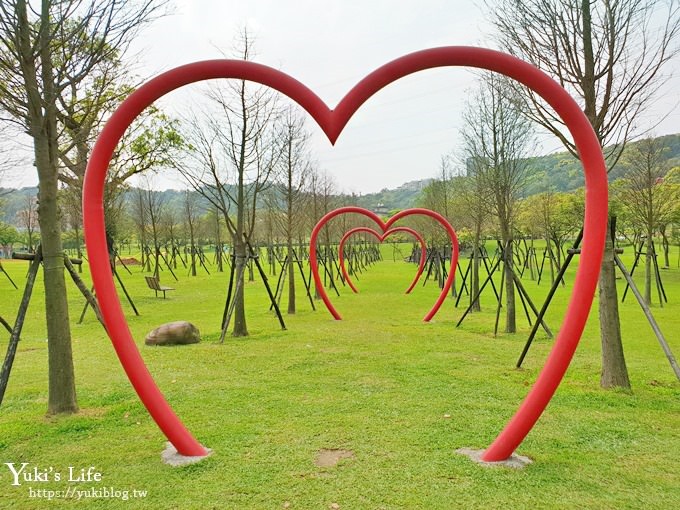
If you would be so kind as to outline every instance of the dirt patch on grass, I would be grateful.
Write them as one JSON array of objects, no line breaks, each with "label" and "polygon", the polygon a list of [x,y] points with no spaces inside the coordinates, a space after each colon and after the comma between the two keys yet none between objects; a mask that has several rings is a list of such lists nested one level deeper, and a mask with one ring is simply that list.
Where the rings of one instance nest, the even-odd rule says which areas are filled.
[{"label": "dirt patch on grass", "polygon": [[141,265],[141,262],[137,259],[133,257],[129,257],[131,258],[121,258],[120,261],[122,261],[123,264],[128,265]]},{"label": "dirt patch on grass", "polygon": [[317,456],[315,460],[315,465],[319,467],[333,467],[337,465],[340,460],[354,457],[354,453],[350,450],[338,449],[322,449],[317,452]]}]

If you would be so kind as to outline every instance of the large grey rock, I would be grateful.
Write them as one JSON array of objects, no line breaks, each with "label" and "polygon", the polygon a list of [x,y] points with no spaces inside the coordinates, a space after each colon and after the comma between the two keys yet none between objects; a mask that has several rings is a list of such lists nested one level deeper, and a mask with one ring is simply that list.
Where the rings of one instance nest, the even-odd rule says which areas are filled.
[{"label": "large grey rock", "polygon": [[177,321],[168,323],[162,325],[148,333],[145,339],[145,345],[182,345],[200,343],[200,334],[198,329],[192,324],[186,321]]}]

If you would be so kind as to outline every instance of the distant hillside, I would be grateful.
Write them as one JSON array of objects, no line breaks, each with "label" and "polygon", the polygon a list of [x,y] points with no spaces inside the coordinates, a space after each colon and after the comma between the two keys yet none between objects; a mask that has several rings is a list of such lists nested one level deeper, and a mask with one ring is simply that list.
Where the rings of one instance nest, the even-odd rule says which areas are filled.
[{"label": "distant hillside", "polygon": [[411,181],[404,184],[395,189],[384,189],[377,193],[364,194],[353,198],[360,207],[371,209],[381,206],[388,210],[409,208],[414,207],[422,189],[430,183],[433,179],[425,179],[423,180]]},{"label": "distant hillside", "polygon": [[[584,176],[581,162],[568,152],[564,151],[542,156],[534,157],[529,159],[529,178],[525,189],[524,196],[528,196],[551,189],[561,192],[570,191],[580,188],[584,185]],[[421,190],[434,179],[426,179],[417,181],[411,181],[393,190],[384,189],[380,192],[353,197],[359,205],[371,209],[383,204],[387,210],[402,209],[415,206]],[[674,134],[657,137],[666,147],[669,167],[680,166],[680,134]],[[620,160],[609,176],[610,182],[619,178],[626,173],[627,167],[624,160]],[[637,142],[632,142],[628,146],[633,148]]]},{"label": "distant hillside", "polygon": [[[574,190],[584,185],[584,177],[581,163],[566,151],[529,159],[529,179],[523,195],[527,196],[551,189],[562,192]],[[416,205],[421,192],[433,179],[409,181],[395,189],[384,189],[379,192],[344,197],[346,202],[370,209],[380,208],[387,211],[412,207]],[[16,225],[17,221],[16,213],[26,207],[26,202],[29,196],[35,197],[38,191],[36,187],[11,190],[0,188],[0,221]],[[657,137],[667,147],[667,156],[670,166],[680,166],[680,134]],[[181,210],[182,192],[174,190],[162,191],[166,203],[177,210]],[[610,175],[610,181],[615,180],[626,173],[625,161],[620,161]],[[126,201],[131,202],[133,192],[126,192]],[[208,203],[203,203],[204,208],[208,208]]]},{"label": "distant hillside", "polygon": [[[529,182],[526,189],[526,196],[541,192],[550,188],[561,192],[573,190],[584,186],[584,174],[580,162],[569,153],[565,151],[544,156],[531,158],[529,163],[530,173]],[[667,150],[666,154],[670,167],[680,165],[680,134],[672,134],[656,138],[665,145]],[[627,167],[624,160],[620,160],[608,176],[610,182],[626,174]],[[627,147],[634,147],[637,142],[631,142]]]},{"label": "distant hillside", "polygon": [[28,188],[12,189],[0,188],[0,221],[10,224],[16,225],[17,221],[17,212],[27,207],[27,202],[29,198],[37,196],[38,191],[38,187],[26,187]]}]

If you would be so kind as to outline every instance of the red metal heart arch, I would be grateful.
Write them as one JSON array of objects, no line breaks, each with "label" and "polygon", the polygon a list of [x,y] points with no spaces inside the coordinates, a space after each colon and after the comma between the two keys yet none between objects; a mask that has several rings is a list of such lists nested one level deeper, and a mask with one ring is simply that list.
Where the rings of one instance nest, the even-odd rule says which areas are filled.
[{"label": "red metal heart arch", "polygon": [[368,233],[378,240],[382,242],[388,237],[397,233],[402,232],[410,234],[418,240],[421,249],[418,267],[416,274],[410,285],[404,293],[408,294],[413,290],[423,272],[427,256],[427,250],[425,241],[421,234],[411,228],[402,226],[392,228],[385,233],[381,234],[370,228],[366,227],[357,227],[350,230],[344,234],[340,241],[338,249],[339,257],[339,264],[344,279],[354,293],[358,293],[358,290],[352,281],[348,273],[345,262],[344,247],[348,239],[353,235],[357,233]]},{"label": "red metal heart arch", "polygon": [[107,170],[114,150],[127,128],[142,111],[160,97],[184,85],[210,79],[229,78],[253,81],[276,89],[296,102],[312,116],[333,144],[351,117],[364,102],[381,89],[405,76],[427,69],[455,66],[468,66],[501,73],[529,87],[546,101],[567,126],[576,144],[585,173],[585,211],[583,245],[574,287],[562,327],[545,364],[534,385],[511,420],[482,456],[485,461],[496,461],[508,458],[533,427],[551,399],[570,363],[586,322],[596,287],[604,245],[608,208],[607,176],[600,145],[590,124],[578,105],[561,86],[546,74],[520,59],[489,49],[453,46],[429,49],[409,54],[384,65],[360,81],[332,110],[308,88],[288,75],[273,68],[241,60],[212,60],[193,63],[167,71],[139,87],[123,102],[106,123],[94,146],[87,169],[83,189],[84,231],[95,289],[109,336],[125,371],[144,405],[163,432],[182,455],[194,456],[206,455],[206,450],[190,433],[168,404],[145,365],[128,327],[113,281],[106,242],[103,197]]},{"label": "red metal heart arch", "polygon": [[383,239],[392,229],[392,225],[401,219],[415,215],[427,216],[438,222],[446,231],[450,239],[452,248],[451,259],[451,268],[444,285],[434,305],[422,320],[429,322],[436,314],[444,302],[454,280],[458,257],[458,241],[454,230],[447,220],[438,213],[424,208],[413,208],[404,210],[398,213],[385,222],[381,218],[371,211],[360,207],[352,206],[347,206],[330,211],[319,220],[313,229],[310,238],[310,264],[317,291],[324,302],[327,308],[336,320],[341,320],[341,316],[332,303],[323,285],[318,271],[317,244],[318,235],[322,228],[331,220],[340,215],[352,213],[360,214],[374,221],[381,228]]}]

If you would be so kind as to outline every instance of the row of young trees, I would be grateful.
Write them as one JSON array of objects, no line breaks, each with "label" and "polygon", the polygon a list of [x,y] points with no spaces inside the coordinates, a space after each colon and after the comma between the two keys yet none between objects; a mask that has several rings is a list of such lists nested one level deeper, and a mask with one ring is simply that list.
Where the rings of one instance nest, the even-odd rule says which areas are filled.
[{"label": "row of young trees", "polygon": [[[603,149],[608,171],[612,171],[623,156],[628,142],[641,134],[637,129],[640,119],[665,81],[664,66],[677,55],[680,14],[677,2],[626,0],[615,2],[600,2],[564,0],[502,0],[487,3],[501,49],[528,61],[558,80],[581,105]],[[458,185],[475,235],[475,246],[479,241],[484,213],[494,212],[507,261],[512,260],[511,241],[517,222],[519,192],[526,174],[526,149],[532,146],[533,125],[551,133],[578,159],[579,154],[564,123],[540,97],[518,84],[485,74],[466,108],[463,131],[464,141],[460,153],[466,178]],[[630,217],[642,224],[649,243],[668,215],[678,191],[661,181],[666,170],[651,144],[636,145],[640,152],[629,154],[632,171],[622,182],[617,194]],[[601,386],[630,388],[621,339],[612,237],[608,234],[599,283],[599,311],[602,351]],[[514,331],[514,292],[506,273],[507,331]],[[535,199],[547,207],[555,198],[549,194]],[[443,195],[441,191],[431,190],[430,198]],[[582,222],[572,219],[571,227]],[[555,231],[550,236],[561,236]]]},{"label": "row of young trees", "polygon": [[[637,136],[640,116],[648,108],[664,81],[663,67],[677,55],[680,13],[677,1],[665,2],[657,0],[630,0],[595,2],[588,0],[531,0],[524,2],[501,0],[495,4],[494,22],[501,47],[538,67],[557,79],[580,103],[603,149],[608,171],[614,169],[628,141]],[[601,386],[630,388],[621,337],[612,236],[608,234],[599,280],[599,316],[602,352]],[[523,101],[519,104],[523,113],[543,128],[557,136],[568,150],[578,157],[574,143],[562,121],[534,94],[521,89]]]}]

